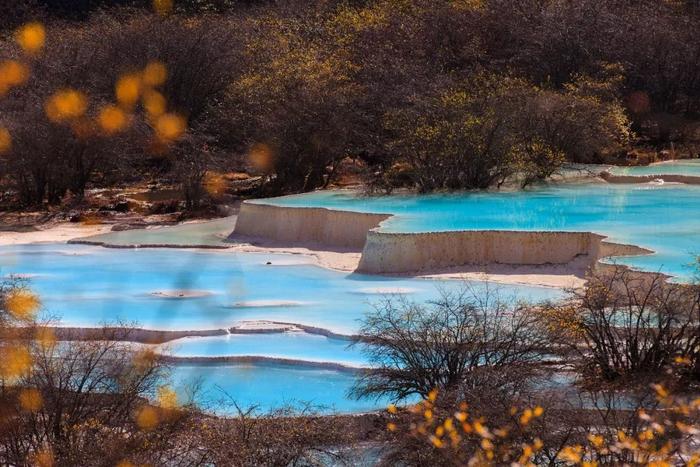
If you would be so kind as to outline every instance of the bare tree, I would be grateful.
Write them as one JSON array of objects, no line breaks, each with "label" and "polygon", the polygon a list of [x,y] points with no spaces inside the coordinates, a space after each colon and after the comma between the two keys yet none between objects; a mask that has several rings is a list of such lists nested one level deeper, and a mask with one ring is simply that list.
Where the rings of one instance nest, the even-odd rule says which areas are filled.
[{"label": "bare tree", "polygon": [[[538,362],[546,351],[547,341],[536,325],[536,316],[525,306],[501,299],[494,291],[479,292],[470,288],[459,292],[442,291],[439,299],[424,305],[413,303],[401,298],[389,298],[376,306],[374,311],[366,316],[355,343],[364,347],[373,368],[362,374],[352,391],[358,397],[390,395],[400,399],[415,394],[425,397],[434,389],[452,391],[461,388],[478,388],[482,382],[498,378],[495,374],[507,375],[509,369],[518,368],[522,370]],[[504,383],[502,379],[497,385]]]},{"label": "bare tree", "polygon": [[553,319],[549,321],[553,338],[564,344],[572,351],[583,370],[607,380],[614,380],[618,378],[645,375],[658,378],[678,360],[687,360],[688,364],[682,366],[682,372],[689,373],[696,378],[698,374],[698,347],[700,343],[700,286],[693,284],[678,284],[668,283],[663,275],[640,275],[623,266],[591,276],[585,289],[572,292],[571,302],[543,311]]}]

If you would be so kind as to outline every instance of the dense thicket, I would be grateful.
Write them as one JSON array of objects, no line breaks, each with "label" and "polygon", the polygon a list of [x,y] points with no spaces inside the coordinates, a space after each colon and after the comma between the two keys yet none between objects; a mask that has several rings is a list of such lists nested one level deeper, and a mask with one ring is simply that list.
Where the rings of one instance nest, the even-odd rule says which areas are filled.
[{"label": "dense thicket", "polygon": [[[194,198],[212,159],[228,169],[246,169],[263,174],[262,191],[268,194],[310,190],[330,183],[348,156],[365,169],[370,186],[385,189],[406,186],[422,190],[483,188],[514,180],[526,184],[549,176],[563,161],[604,162],[624,159],[632,150],[669,151],[676,156],[697,156],[700,106],[700,43],[695,36],[700,24],[700,13],[695,2],[543,0],[307,2],[292,0],[274,3],[184,2],[187,11],[161,19],[142,10],[109,9],[104,2],[85,2],[67,24],[61,17],[62,2],[26,1],[16,11],[23,21],[36,15],[49,23],[49,48],[32,63],[32,80],[0,101],[0,123],[10,129],[15,143],[3,166],[3,181],[18,190],[24,204],[57,203],[68,193],[77,196],[91,183],[115,183],[139,176],[133,165],[155,173],[173,171]],[[43,117],[44,99],[58,88],[69,86],[83,89],[94,103],[109,100],[117,75],[137,69],[154,58],[165,62],[171,73],[163,91],[172,107],[187,116],[189,132],[168,157],[153,157],[135,124],[130,134],[85,139]],[[9,40],[0,45],[4,58],[17,54]],[[237,155],[255,155],[245,165]],[[208,16],[196,11],[217,11]]]}]

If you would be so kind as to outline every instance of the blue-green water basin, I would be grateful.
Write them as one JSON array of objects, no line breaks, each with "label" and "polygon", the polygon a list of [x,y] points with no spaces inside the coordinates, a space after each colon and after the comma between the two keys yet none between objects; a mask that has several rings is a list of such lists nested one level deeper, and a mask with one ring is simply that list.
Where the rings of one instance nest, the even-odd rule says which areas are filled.
[{"label": "blue-green water basin", "polygon": [[700,187],[691,185],[616,185],[600,183],[582,183],[545,186],[522,191],[506,192],[473,192],[423,195],[403,194],[387,196],[361,196],[351,191],[324,191],[255,201],[280,206],[317,207],[364,212],[396,214],[381,225],[382,230],[390,232],[413,232],[470,230],[589,231],[607,235],[611,241],[641,246],[655,251],[655,255],[623,258],[618,258],[617,262],[646,270],[659,271],[676,276],[681,280],[688,280],[695,273],[693,264],[700,249]]},{"label": "blue-green water basin", "polygon": [[289,407],[299,410],[310,404],[318,413],[349,413],[366,412],[384,409],[392,400],[386,397],[358,400],[347,396],[355,380],[355,376],[353,372],[274,364],[243,364],[219,365],[197,364],[195,365],[176,365],[172,368],[171,377],[173,386],[181,400],[186,400],[188,389],[197,384],[201,385],[201,391],[194,397],[197,404],[207,410],[226,415],[237,415],[233,401],[242,408],[257,407],[256,413],[263,414],[271,410]]},{"label": "blue-green water basin", "polygon": [[[269,320],[294,323],[323,328],[342,334],[354,334],[363,315],[386,294],[400,293],[413,300],[421,302],[437,297],[438,285],[449,290],[463,288],[462,282],[372,276],[331,271],[311,264],[309,258],[301,255],[242,253],[223,250],[165,249],[112,249],[84,245],[43,244],[0,247],[0,275],[20,274],[31,278],[31,286],[42,298],[45,315],[58,317],[65,326],[94,326],[121,321],[152,329],[172,330],[215,329],[230,327],[243,320]],[[476,289],[488,287],[496,290],[505,297],[516,297],[531,301],[560,298],[564,292],[552,288],[511,285],[496,286],[489,283],[474,281],[469,284]],[[170,298],[152,293],[191,289],[201,295],[194,298]]]},{"label": "blue-green water basin", "polygon": [[[460,282],[367,276],[330,271],[310,264],[307,257],[297,255],[237,253],[227,250],[166,249],[111,249],[89,245],[38,244],[0,247],[0,276],[20,275],[28,278],[31,286],[42,299],[43,317],[53,317],[63,325],[96,326],[121,322],[153,329],[174,330],[227,328],[243,320],[268,320],[296,323],[327,329],[343,334],[355,334],[363,316],[375,303],[393,293],[421,302],[438,297],[438,286],[447,290],[459,290],[466,285]],[[196,400],[205,406],[226,414],[226,405],[217,404],[225,392],[242,405],[257,405],[264,411],[299,400],[328,407],[329,411],[354,412],[383,408],[389,400],[356,401],[346,397],[355,377],[353,372],[314,367],[256,364],[211,365],[198,363],[174,366],[175,388],[183,395],[188,384],[200,379],[205,390]],[[347,340],[304,333],[274,333],[183,339],[169,344],[173,355],[208,357],[231,356],[254,356],[340,364],[350,366],[365,366],[366,362],[359,348],[347,348]],[[469,284],[477,294],[488,288],[506,299],[536,301],[562,298],[563,292],[554,288],[496,285],[472,280]],[[172,290],[194,290],[196,298],[169,298],[152,294]]]}]

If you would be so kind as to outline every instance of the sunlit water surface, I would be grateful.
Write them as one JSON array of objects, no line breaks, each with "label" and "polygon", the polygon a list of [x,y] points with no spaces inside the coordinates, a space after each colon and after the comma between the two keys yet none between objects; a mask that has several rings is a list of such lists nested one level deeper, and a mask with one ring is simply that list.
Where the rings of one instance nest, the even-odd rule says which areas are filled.
[{"label": "sunlit water surface", "polygon": [[[465,286],[462,282],[383,277],[336,272],[310,264],[310,258],[300,255],[241,253],[223,250],[163,249],[112,249],[84,245],[43,244],[0,247],[0,271],[2,275],[19,274],[30,278],[32,287],[41,297],[46,314],[58,317],[64,325],[91,326],[120,321],[136,323],[140,326],[153,329],[213,329],[229,327],[242,320],[264,319],[319,327],[345,334],[352,334],[358,329],[359,321],[374,303],[395,292],[421,303],[436,297],[440,286],[446,290],[459,290]],[[498,286],[481,282],[470,282],[475,289],[492,288],[507,299],[513,296],[535,301],[563,296],[562,292],[551,288],[520,286]],[[198,294],[196,298],[170,298],[153,293],[190,289]]]},{"label": "sunlit water surface", "polygon": [[[394,294],[421,302],[437,297],[439,288],[454,292],[466,286],[462,282],[379,277],[334,272],[312,265],[309,258],[299,255],[236,253],[224,250],[166,249],[110,249],[97,246],[57,244],[37,244],[0,247],[0,275],[7,276],[14,274],[26,277],[42,299],[44,316],[59,319],[62,325],[93,326],[123,322],[162,330],[215,329],[230,327],[243,320],[270,320],[303,324],[346,334],[356,333],[360,320],[373,304]],[[200,378],[203,390],[196,400],[221,412],[232,408],[216,404],[226,393],[242,405],[258,405],[264,411],[295,401],[308,401],[332,411],[353,412],[382,408],[388,401],[355,401],[346,396],[354,380],[353,372],[312,367],[257,364],[234,364],[213,366],[201,364],[175,365],[174,370],[175,387],[183,397],[187,387]],[[185,357],[254,356],[341,364],[355,367],[368,365],[360,348],[347,348],[348,340],[300,332],[287,333],[237,335],[179,339],[166,345],[173,355]],[[536,301],[561,298],[563,292],[550,288],[519,286],[502,286],[472,281],[469,285],[478,293],[488,288],[505,298]],[[196,298],[167,298],[154,292],[195,291]]]},{"label": "sunlit water surface", "polygon": [[301,409],[310,403],[316,411],[327,413],[332,412],[365,412],[385,408],[391,400],[385,397],[374,400],[357,400],[347,396],[355,380],[355,374],[351,372],[272,364],[238,365],[216,365],[198,364],[196,365],[178,365],[173,368],[172,379],[181,399],[187,398],[188,389],[201,382],[201,390],[195,400],[205,408],[209,408],[219,413],[235,414],[235,407],[230,403],[234,401],[243,408],[254,406],[258,407],[258,414],[288,406]]}]

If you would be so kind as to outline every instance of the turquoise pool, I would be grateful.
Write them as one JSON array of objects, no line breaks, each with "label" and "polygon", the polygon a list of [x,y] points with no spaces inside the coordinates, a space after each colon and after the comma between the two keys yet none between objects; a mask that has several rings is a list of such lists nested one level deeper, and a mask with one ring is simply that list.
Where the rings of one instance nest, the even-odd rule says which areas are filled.
[{"label": "turquoise pool", "polygon": [[[229,327],[243,320],[271,320],[304,324],[346,334],[357,332],[360,318],[373,304],[393,291],[420,302],[437,297],[439,286],[450,290],[464,286],[461,282],[365,276],[331,271],[312,265],[307,257],[297,255],[240,253],[224,250],[171,249],[111,249],[89,245],[39,244],[0,247],[0,275],[20,274],[30,279],[32,287],[42,298],[45,317],[53,317],[65,325],[94,326],[124,322],[154,329],[207,329]],[[196,398],[204,407],[226,412],[226,406],[216,404],[228,394],[243,406],[256,405],[263,411],[300,401],[326,406],[326,411],[355,412],[372,410],[386,406],[388,399],[357,401],[346,398],[355,373],[307,366],[288,366],[256,363],[248,365],[217,365],[199,364],[175,365],[173,376],[176,389],[183,395],[190,383],[200,380],[205,391]],[[349,366],[366,366],[366,361],[359,348],[347,348],[348,340],[300,332],[240,335],[179,339],[167,345],[173,355],[184,357],[253,356],[336,363]],[[469,285],[477,290],[493,288],[506,298],[519,298],[535,301],[560,298],[564,293],[556,289],[524,286],[502,286],[472,281]],[[184,289],[197,290],[197,298],[167,298],[152,293]]]},{"label": "turquoise pool", "polygon": [[384,409],[391,400],[385,397],[374,400],[356,400],[346,397],[355,380],[355,375],[351,372],[328,370],[298,366],[291,366],[272,364],[240,365],[198,365],[177,365],[173,367],[172,374],[173,386],[181,399],[186,401],[188,389],[199,382],[202,389],[195,399],[204,409],[210,409],[223,414],[236,415],[232,400],[242,408],[257,407],[257,413],[262,413],[288,406],[299,408],[310,403],[318,412],[325,413],[365,412]]},{"label": "turquoise pool", "polygon": [[514,192],[471,192],[451,194],[403,195],[364,197],[349,191],[325,191],[258,201],[281,206],[305,206],[378,213],[391,213],[397,215],[381,224],[383,230],[393,232],[411,232],[496,229],[506,230],[591,231],[606,235],[613,241],[641,246],[656,251],[654,255],[616,259],[617,262],[652,271],[660,271],[677,276],[683,281],[694,274],[693,262],[700,249],[700,187],[688,185],[612,185],[600,183],[552,185]]},{"label": "turquoise pool", "polygon": [[[110,249],[96,246],[55,244],[0,247],[0,275],[21,274],[31,278],[31,285],[42,298],[46,314],[59,318],[64,325],[93,326],[121,321],[153,329],[215,329],[229,327],[240,321],[261,319],[295,323],[324,328],[343,334],[353,334],[357,329],[359,320],[370,306],[388,293],[399,292],[420,303],[437,296],[437,285],[450,289],[462,287],[462,282],[369,276],[332,271],[310,264],[309,258],[300,255],[241,253],[223,250],[165,249]],[[536,301],[561,297],[563,292],[553,288],[497,285],[471,281],[471,286],[496,288],[502,295]],[[182,289],[195,290],[203,296],[195,298],[166,298],[152,293]]]}]

